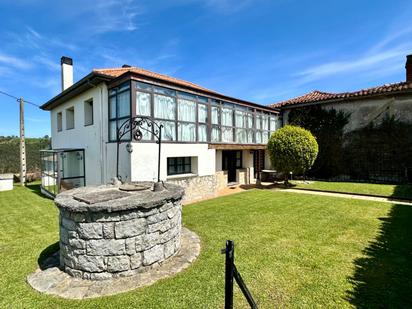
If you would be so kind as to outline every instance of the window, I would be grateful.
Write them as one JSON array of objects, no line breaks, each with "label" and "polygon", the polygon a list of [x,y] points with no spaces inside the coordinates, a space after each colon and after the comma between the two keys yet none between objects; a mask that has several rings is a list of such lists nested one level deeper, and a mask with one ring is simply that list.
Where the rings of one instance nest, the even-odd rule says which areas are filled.
[{"label": "window", "polygon": [[[116,88],[110,90],[109,93],[109,141],[117,141],[117,131],[129,118],[131,114],[130,97],[130,83],[125,83]],[[130,134],[126,134],[121,140],[130,140],[131,136]]]},{"label": "window", "polygon": [[178,141],[196,142],[196,102],[184,99],[179,98],[178,101]]},{"label": "window", "polygon": [[198,130],[198,141],[201,142],[207,142],[208,139],[207,134],[208,111],[208,106],[204,104],[198,104],[198,123],[199,121]]},{"label": "window", "polygon": [[58,112],[57,115],[57,130],[58,132],[62,131],[62,120],[63,122],[62,116],[62,112]]},{"label": "window", "polygon": [[86,126],[93,125],[94,120],[93,113],[93,99],[90,99],[84,102],[84,125]]},{"label": "window", "polygon": [[73,129],[74,129],[75,125],[74,112],[74,107],[69,107],[71,108],[66,109],[66,130]]},{"label": "window", "polygon": [[168,158],[167,161],[167,174],[170,175],[187,174],[192,172],[191,159],[191,157],[174,157],[172,158]]}]

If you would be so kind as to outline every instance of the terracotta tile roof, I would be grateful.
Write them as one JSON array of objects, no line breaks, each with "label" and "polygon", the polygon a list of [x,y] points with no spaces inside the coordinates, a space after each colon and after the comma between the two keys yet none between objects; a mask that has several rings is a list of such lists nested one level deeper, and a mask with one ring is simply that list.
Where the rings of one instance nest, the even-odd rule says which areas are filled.
[{"label": "terracotta tile roof", "polygon": [[294,105],[308,103],[314,103],[327,101],[331,100],[346,99],[362,97],[398,92],[408,91],[412,92],[412,82],[398,82],[400,83],[386,84],[381,86],[364,89],[357,91],[352,92],[332,93],[323,92],[316,90],[301,96],[290,99],[285,101],[269,105],[276,108]]},{"label": "terracotta tile roof", "polygon": [[136,67],[126,67],[124,68],[115,68],[97,69],[93,69],[93,73],[94,72],[110,76],[115,78],[127,72],[130,72],[145,76],[146,77],[157,79],[164,81],[169,82],[186,87],[190,87],[194,89],[205,91],[212,93],[218,94],[218,93],[209,89],[205,88],[193,83],[178,79],[165,75]]}]

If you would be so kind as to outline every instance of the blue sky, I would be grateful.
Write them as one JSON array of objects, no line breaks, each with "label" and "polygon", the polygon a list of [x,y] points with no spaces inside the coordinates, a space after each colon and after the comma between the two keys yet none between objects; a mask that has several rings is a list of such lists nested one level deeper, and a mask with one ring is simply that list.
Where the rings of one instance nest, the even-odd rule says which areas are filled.
[{"label": "blue sky", "polygon": [[[267,104],[303,94],[315,89],[334,92],[355,90],[405,79],[404,63],[406,55],[412,53],[412,1],[389,1],[332,1],[280,0],[276,1],[226,0],[172,0],[168,1],[110,0],[100,1],[74,0],[70,1],[4,0],[0,4],[0,89],[41,105],[60,91],[60,56],[65,55],[74,58],[74,79],[78,80],[94,68],[119,66],[126,63],[187,80],[228,95],[263,104]],[[0,135],[18,134],[18,104],[12,99],[0,95]],[[26,109],[26,134],[33,137],[50,134],[48,113],[27,104]]]}]

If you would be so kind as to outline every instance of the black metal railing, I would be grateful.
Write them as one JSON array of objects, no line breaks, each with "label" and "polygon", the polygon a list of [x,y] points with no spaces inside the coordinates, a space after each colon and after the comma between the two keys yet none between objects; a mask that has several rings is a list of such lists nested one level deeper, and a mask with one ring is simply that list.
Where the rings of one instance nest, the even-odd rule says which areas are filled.
[{"label": "black metal railing", "polygon": [[221,250],[223,255],[224,253],[226,257],[225,260],[225,309],[233,309],[233,288],[234,278],[237,283],[239,287],[249,304],[251,308],[256,309],[258,308],[256,303],[237,269],[234,262],[234,242],[231,240],[226,240],[226,248]]}]

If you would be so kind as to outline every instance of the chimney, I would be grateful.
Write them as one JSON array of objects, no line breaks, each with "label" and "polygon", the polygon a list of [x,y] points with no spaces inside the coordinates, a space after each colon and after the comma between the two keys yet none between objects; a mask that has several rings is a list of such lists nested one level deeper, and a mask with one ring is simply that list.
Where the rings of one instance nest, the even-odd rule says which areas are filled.
[{"label": "chimney", "polygon": [[406,56],[407,59],[405,67],[406,69],[406,82],[411,82],[412,84],[412,54]]},{"label": "chimney", "polygon": [[62,58],[61,56],[61,79],[62,91],[66,90],[68,88],[73,85],[73,62],[72,58],[67,57],[63,56]]}]

